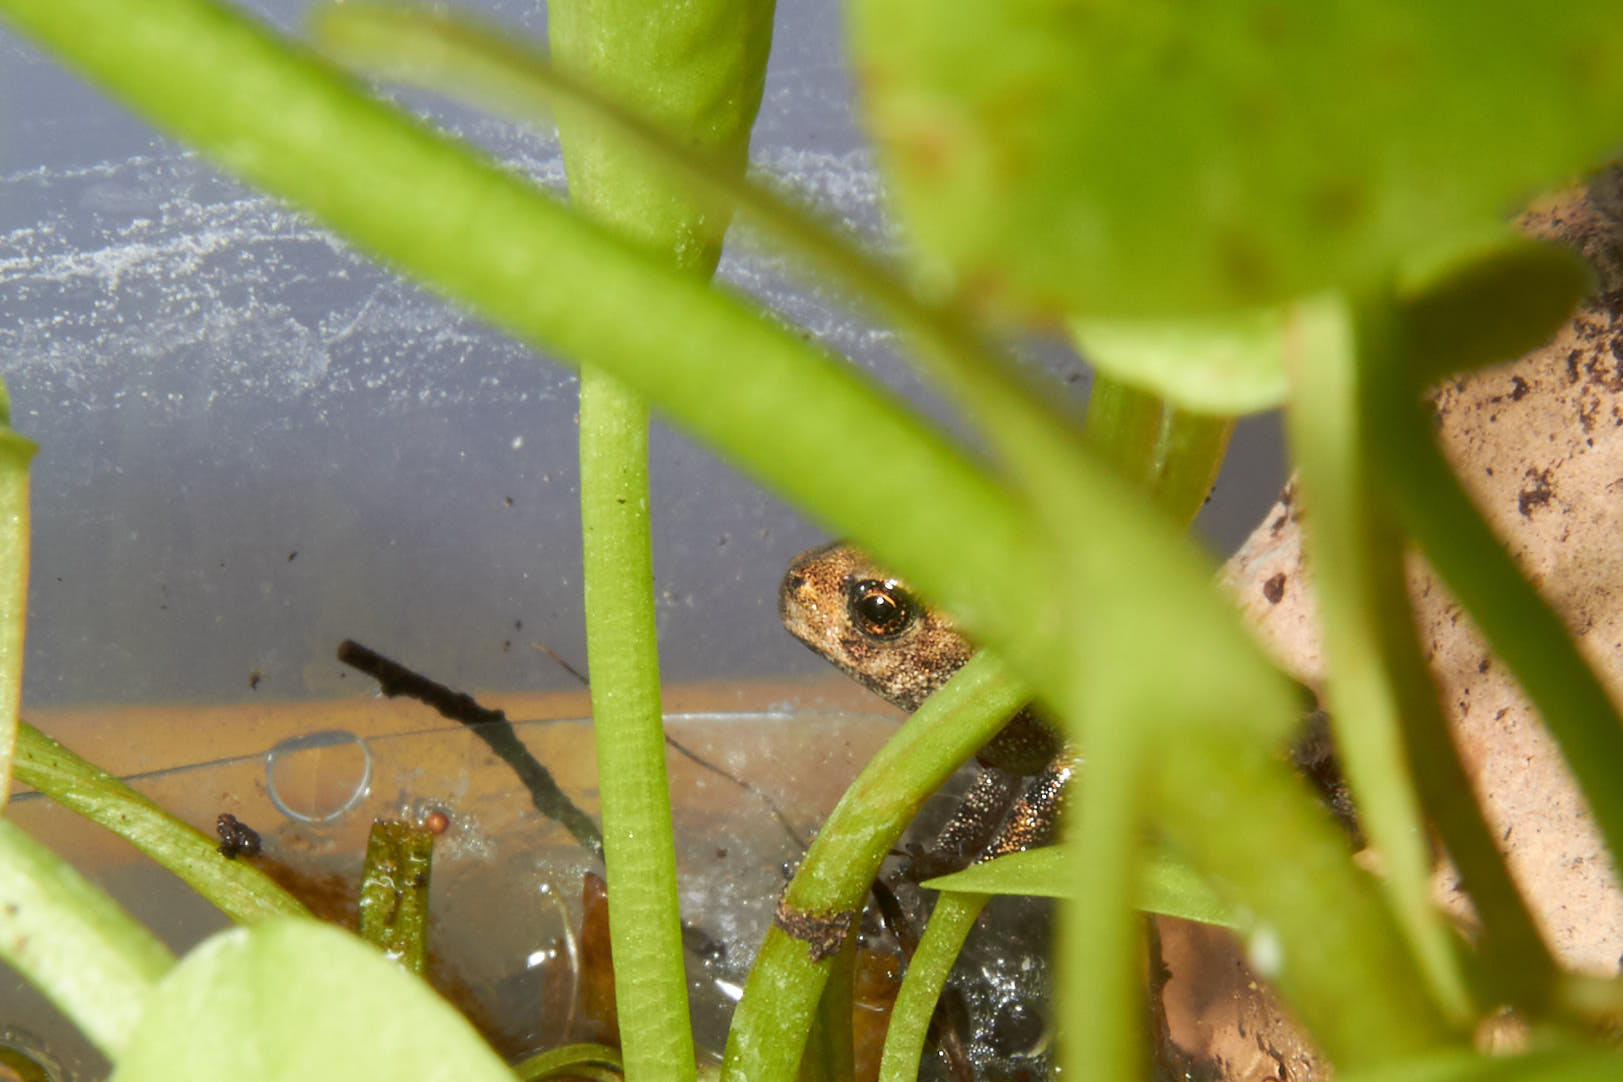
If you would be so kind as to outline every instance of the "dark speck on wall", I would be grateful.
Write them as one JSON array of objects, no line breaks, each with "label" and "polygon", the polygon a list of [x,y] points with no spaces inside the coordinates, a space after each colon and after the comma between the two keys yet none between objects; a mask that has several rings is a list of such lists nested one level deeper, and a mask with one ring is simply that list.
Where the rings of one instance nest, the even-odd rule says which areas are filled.
[{"label": "dark speck on wall", "polygon": [[1538,471],[1528,468],[1525,474],[1526,483],[1518,496],[1518,511],[1524,517],[1530,517],[1532,511],[1547,505],[1553,496],[1553,486],[1549,469]]},{"label": "dark speck on wall", "polygon": [[262,680],[262,673],[258,670],[254,670],[250,673],[248,682],[251,690],[257,690]]},{"label": "dark speck on wall", "polygon": [[298,550],[293,550],[288,553],[287,557],[287,561],[290,562],[294,561],[298,555]]},{"label": "dark speck on wall", "polygon": [[1262,586],[1262,591],[1265,598],[1270,604],[1277,604],[1283,599],[1287,578],[1286,573],[1280,572],[1267,579]]}]

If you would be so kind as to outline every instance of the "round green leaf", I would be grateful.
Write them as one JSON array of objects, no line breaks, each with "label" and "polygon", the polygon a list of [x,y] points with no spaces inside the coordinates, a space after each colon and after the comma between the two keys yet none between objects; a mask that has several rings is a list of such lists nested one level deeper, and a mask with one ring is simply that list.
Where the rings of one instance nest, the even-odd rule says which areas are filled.
[{"label": "round green leaf", "polygon": [[1122,382],[1163,397],[1186,409],[1218,415],[1232,415],[1272,409],[1284,403],[1287,386],[1285,366],[1288,308],[1245,309],[1204,316],[1153,318],[1087,318],[1070,321],[1073,336],[1088,362]]},{"label": "round green leaf", "polygon": [[1029,314],[1154,315],[1264,306],[1388,272],[1401,255],[1449,240],[1503,216],[1520,199],[1597,161],[1623,138],[1623,8],[1609,0],[1543,5],[1511,0],[1330,0],[1295,4],[1266,0],[1184,5],[1161,0],[858,0],[852,5],[853,37],[871,127],[880,143],[899,212],[911,230],[926,280],[986,307]]},{"label": "round green leaf", "polygon": [[348,933],[312,920],[276,918],[248,928],[239,927],[217,934],[195,949],[161,981],[112,1076],[113,1082],[218,1082],[224,1078],[260,1082],[354,1082],[359,1079],[465,1082],[512,1082],[512,1075],[466,1021],[427,986]]}]

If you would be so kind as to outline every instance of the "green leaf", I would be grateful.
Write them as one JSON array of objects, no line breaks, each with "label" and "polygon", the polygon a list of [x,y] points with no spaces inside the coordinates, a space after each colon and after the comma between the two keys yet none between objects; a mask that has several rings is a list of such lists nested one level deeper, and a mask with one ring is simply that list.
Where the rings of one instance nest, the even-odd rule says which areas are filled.
[{"label": "green leaf", "polygon": [[1503,0],[1474,4],[1357,0],[1284,5],[1266,0],[1191,5],[1162,0],[962,0],[858,0],[851,8],[855,61],[898,211],[910,228],[927,280],[986,307],[1043,314],[1134,315],[1201,312],[1270,304],[1390,272],[1400,257],[1498,220],[1515,200],[1600,160],[1623,133],[1623,8],[1607,0],[1540,6]]},{"label": "green leaf", "polygon": [[[921,884],[926,888],[943,891],[994,894],[1017,894],[1061,898],[1075,897],[1078,890],[1068,870],[1071,853],[1063,846],[1051,846],[1000,857],[951,874],[930,879]],[[1239,927],[1234,911],[1200,875],[1183,863],[1163,854],[1148,859],[1142,866],[1138,906],[1141,910],[1205,923]]]},{"label": "green leaf", "polygon": [[315,921],[279,917],[256,926],[219,932],[190,953],[159,985],[111,1076],[117,1082],[216,1082],[223,1079],[252,1079],[256,1082],[353,1082],[358,1079],[409,1079],[415,1082],[512,1082],[512,1075],[465,1019],[421,981],[409,975],[354,936]]},{"label": "green leaf", "polygon": [[116,1057],[124,1047],[157,981],[174,963],[166,948],[104,893],[54,853],[8,821],[0,820],[0,957],[61,1010],[105,1056]]},{"label": "green leaf", "polygon": [[1218,414],[1239,414],[1271,409],[1283,403],[1287,387],[1285,366],[1288,308],[1281,307],[1247,309],[1202,317],[1126,318],[1091,317],[1071,320],[1071,332],[1087,360],[1100,370],[1129,385],[1158,394],[1187,409]]}]

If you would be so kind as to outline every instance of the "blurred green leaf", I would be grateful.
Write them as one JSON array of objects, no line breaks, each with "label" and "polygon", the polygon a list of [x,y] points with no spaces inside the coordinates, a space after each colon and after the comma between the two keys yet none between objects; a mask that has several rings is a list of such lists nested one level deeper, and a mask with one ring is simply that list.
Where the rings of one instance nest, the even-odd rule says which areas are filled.
[{"label": "blurred green leaf", "polygon": [[111,1076],[115,1082],[216,1082],[223,1079],[253,1079],[257,1082],[353,1082],[358,1079],[410,1079],[414,1082],[512,1082],[513,1076],[465,1019],[421,981],[407,974],[357,938],[325,924],[294,918],[277,918],[251,927],[220,932],[192,951],[160,983]]},{"label": "blurred green leaf", "polygon": [[61,1010],[102,1053],[112,1059],[122,1051],[156,984],[174,962],[166,947],[115,902],[62,859],[11,822],[0,819],[0,958]]},{"label": "blurred green leaf", "polygon": [[1203,317],[1127,318],[1089,317],[1070,321],[1072,334],[1088,362],[1123,382],[1160,395],[1186,409],[1217,414],[1237,414],[1271,409],[1283,403],[1287,387],[1285,368],[1287,307],[1245,309]]},{"label": "blurred green leaf", "polygon": [[1251,0],[1193,6],[1161,0],[858,0],[850,6],[855,61],[898,211],[912,232],[926,280],[982,307],[1043,314],[1152,315],[1267,305],[1386,273],[1403,257],[1499,220],[1515,200],[1598,161],[1623,135],[1623,8],[1607,0],[1567,3],[1333,0],[1303,5]]},{"label": "blurred green leaf", "polygon": [[1568,248],[1501,233],[1487,251],[1478,246],[1417,280],[1401,283],[1395,320],[1405,343],[1406,377],[1416,391],[1442,377],[1513,359],[1542,345],[1571,314],[1579,301],[1595,287],[1592,272],[1579,254]]},{"label": "blurred green leaf", "polygon": [[[1060,898],[1073,897],[1078,893],[1066,863],[1071,857],[1065,846],[1051,846],[1005,856],[971,866],[959,872],[926,880],[921,886],[933,890],[993,894],[1018,894]],[[1206,923],[1235,927],[1239,924],[1233,911],[1196,871],[1165,854],[1152,857],[1142,865],[1138,906],[1141,910]]]}]

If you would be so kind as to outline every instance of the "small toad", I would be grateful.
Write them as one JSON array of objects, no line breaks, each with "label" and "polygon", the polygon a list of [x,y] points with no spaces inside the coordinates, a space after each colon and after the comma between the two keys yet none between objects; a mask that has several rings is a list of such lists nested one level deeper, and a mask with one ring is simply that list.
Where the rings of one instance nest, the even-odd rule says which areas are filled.
[{"label": "small toad", "polygon": [[[780,585],[779,610],[783,625],[802,642],[896,707],[912,712],[970,658],[973,648],[948,618],[917,601],[902,582],[853,547],[837,542],[804,552],[792,560]],[[1050,726],[1028,708],[1017,714],[977,755],[984,769],[941,834],[922,854],[914,854],[914,870],[927,876],[957,869],[978,856],[983,859],[1042,845],[1051,838],[1066,785],[1078,760]],[[1362,833],[1332,745],[1328,722],[1310,690],[1301,687],[1305,724],[1287,751],[1293,765],[1314,788],[1357,848],[1363,845]],[[1020,795],[1014,775],[1035,775]]]},{"label": "small toad", "polygon": [[[974,649],[948,617],[917,601],[904,584],[851,546],[836,542],[804,552],[791,561],[779,589],[779,614],[788,632],[891,704],[912,712],[969,659]],[[913,870],[922,878],[958,869],[971,860],[1036,847],[1050,839],[1074,761],[1052,728],[1029,709],[1020,711],[978,755],[983,768],[952,819],[928,848],[913,855]],[[1021,794],[1016,775],[1038,775]]]}]

